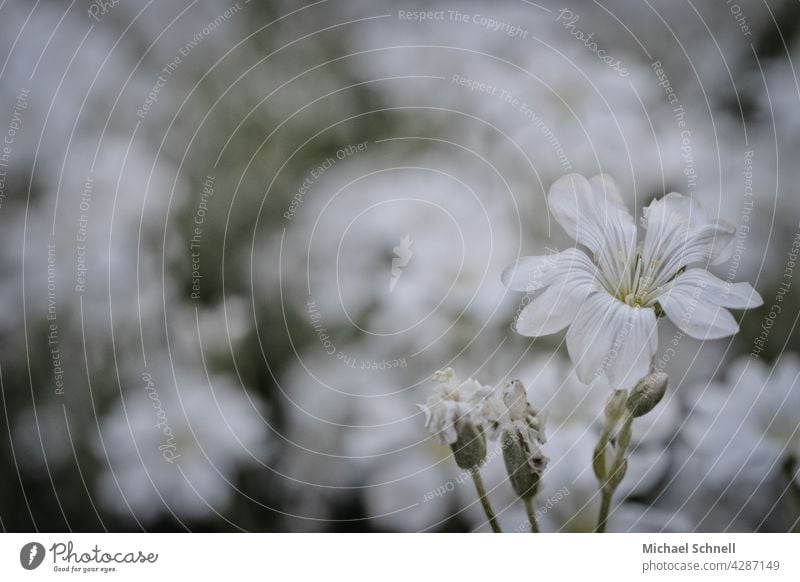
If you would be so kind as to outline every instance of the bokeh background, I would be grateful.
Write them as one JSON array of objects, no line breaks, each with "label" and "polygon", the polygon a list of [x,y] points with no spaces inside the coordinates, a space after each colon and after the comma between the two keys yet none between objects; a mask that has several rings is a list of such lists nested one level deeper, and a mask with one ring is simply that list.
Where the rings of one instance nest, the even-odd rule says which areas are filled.
[{"label": "bokeh background", "polygon": [[[600,502],[590,462],[607,391],[574,378],[561,334],[532,340],[510,330],[515,313],[530,299],[503,288],[498,275],[515,258],[572,244],[548,215],[544,194],[552,181],[568,172],[613,174],[638,217],[649,200],[672,190],[692,195],[713,215],[739,226],[734,256],[715,273],[726,280],[751,282],[766,300],[762,308],[737,314],[742,332],[726,340],[700,343],[662,321],[658,365],[671,376],[668,394],[656,410],[636,424],[631,464],[609,524],[614,531],[791,531],[800,520],[800,338],[798,334],[800,222],[800,88],[794,61],[800,54],[800,4],[795,0],[496,2],[137,0],[3,0],[0,11],[0,527],[7,531],[486,531],[473,488],[444,448],[428,436],[417,403],[426,401],[433,371],[448,366],[490,385],[518,376],[527,384],[530,402],[546,411],[549,464],[539,502],[545,531],[590,531]],[[526,523],[494,451],[483,473],[504,529],[523,532]]]}]

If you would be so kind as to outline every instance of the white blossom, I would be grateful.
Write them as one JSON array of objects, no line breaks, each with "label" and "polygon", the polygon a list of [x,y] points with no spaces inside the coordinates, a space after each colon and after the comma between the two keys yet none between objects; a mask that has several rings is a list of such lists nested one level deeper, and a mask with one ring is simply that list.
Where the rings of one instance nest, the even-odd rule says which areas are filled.
[{"label": "white blossom", "polygon": [[161,515],[170,514],[180,519],[197,518],[225,512],[238,492],[235,482],[237,471],[242,466],[263,464],[269,453],[269,444],[266,437],[267,425],[259,409],[262,405],[255,395],[247,393],[226,377],[203,378],[179,367],[178,389],[169,385],[170,369],[161,363],[148,375],[134,381],[138,389],[130,390],[102,422],[101,438],[96,442],[95,454],[105,468],[99,479],[97,489],[101,501],[110,511],[143,524],[152,522]]},{"label": "white blossom", "polygon": [[797,460],[800,455],[800,359],[796,354],[786,353],[772,366],[751,357],[741,357],[730,365],[723,378],[695,387],[696,398],[689,403],[690,410],[678,449],[679,459],[665,497],[675,505],[688,509],[694,519],[693,528],[702,531],[787,531],[797,516],[787,509],[800,482]]},{"label": "white blossom", "polygon": [[746,309],[762,305],[761,297],[748,282],[728,283],[699,268],[686,268],[693,264],[717,265],[729,258],[735,228],[725,223],[711,220],[702,208],[690,197],[672,193],[653,201],[643,212],[644,239],[637,244],[637,229],[613,179],[602,173],[588,180],[579,174],[569,174],[554,182],[548,197],[551,214],[570,236],[592,254],[573,248],[547,256],[522,257],[504,270],[503,281],[512,291],[541,292],[518,316],[516,328],[520,334],[530,336],[550,335],[569,327],[566,337],[568,350],[581,380],[587,383],[604,374],[613,387],[625,389],[631,387],[649,372],[658,344],[656,329],[658,313],[663,311],[681,331],[697,339],[717,339],[735,334],[739,329],[736,321],[726,308]]}]

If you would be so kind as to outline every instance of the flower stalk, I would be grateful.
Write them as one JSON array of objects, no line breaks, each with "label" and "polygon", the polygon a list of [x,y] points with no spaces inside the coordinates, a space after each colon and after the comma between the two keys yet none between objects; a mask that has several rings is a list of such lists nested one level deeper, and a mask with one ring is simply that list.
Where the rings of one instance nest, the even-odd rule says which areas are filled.
[{"label": "flower stalk", "polygon": [[[617,488],[622,481],[627,470],[627,461],[626,454],[631,440],[633,416],[630,411],[625,410],[621,419],[614,420],[622,425],[613,442],[609,435],[616,425],[612,426],[609,430],[604,429],[605,438],[601,437],[594,454],[595,460],[594,466],[596,475],[600,483],[601,505],[597,524],[595,531],[599,533],[605,532],[609,516],[612,499]],[[611,465],[606,464],[610,455]],[[607,419],[606,427],[611,426]]]},{"label": "flower stalk", "polygon": [[494,533],[503,533],[496,518],[496,516],[490,504],[483,480],[480,474],[480,471],[477,467],[469,470],[471,476],[480,500],[484,512]]},{"label": "flower stalk", "polygon": [[475,486],[481,505],[494,533],[501,533],[500,527],[490,503],[480,472],[480,468],[486,457],[486,440],[483,430],[471,421],[457,420],[455,426],[457,437],[455,442],[450,445],[455,461],[460,468],[469,472]]},{"label": "flower stalk", "polygon": [[533,496],[523,498],[524,503],[530,526],[532,533],[540,533],[540,531],[537,520],[536,515],[535,501]]},{"label": "flower stalk", "polygon": [[665,394],[668,382],[668,376],[661,372],[653,372],[641,380],[630,393],[624,390],[617,390],[611,395],[605,409],[605,422],[597,445],[594,451],[593,468],[600,484],[601,506],[595,531],[601,533],[606,531],[612,500],[617,488],[622,481],[627,471],[627,453],[631,443],[633,420],[651,411],[661,400]]}]

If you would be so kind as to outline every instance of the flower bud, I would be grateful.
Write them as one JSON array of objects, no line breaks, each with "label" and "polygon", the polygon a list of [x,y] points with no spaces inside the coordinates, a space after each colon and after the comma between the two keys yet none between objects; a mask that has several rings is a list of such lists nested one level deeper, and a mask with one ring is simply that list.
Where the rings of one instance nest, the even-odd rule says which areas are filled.
[{"label": "flower bud", "polygon": [[505,466],[513,489],[519,498],[530,498],[537,494],[540,481],[548,460],[537,447],[533,452],[526,444],[525,439],[516,431],[505,431],[502,437],[502,447]]},{"label": "flower bud", "polygon": [[626,405],[628,409],[634,417],[639,417],[644,415],[651,411],[662,399],[666,391],[668,383],[668,375],[662,372],[654,372],[642,379],[632,391],[630,395],[627,399]]},{"label": "flower bud", "polygon": [[503,400],[508,410],[509,420],[523,420],[527,417],[529,409],[526,393],[524,386],[520,380],[512,380],[506,384],[503,393]]},{"label": "flower bud", "polygon": [[482,430],[471,421],[462,419],[455,422],[455,426],[457,437],[456,441],[450,445],[456,462],[461,469],[470,470],[479,468],[486,458],[486,439]]}]

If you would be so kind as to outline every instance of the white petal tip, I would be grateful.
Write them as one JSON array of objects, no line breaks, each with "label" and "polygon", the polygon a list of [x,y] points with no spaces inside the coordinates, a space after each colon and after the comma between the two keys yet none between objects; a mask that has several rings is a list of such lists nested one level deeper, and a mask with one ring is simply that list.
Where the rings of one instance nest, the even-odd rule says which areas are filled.
[{"label": "white petal tip", "polygon": [[758,292],[754,290],[748,306],[748,309],[756,308],[760,307],[764,305],[764,301],[762,297]]}]

